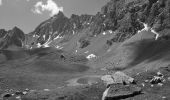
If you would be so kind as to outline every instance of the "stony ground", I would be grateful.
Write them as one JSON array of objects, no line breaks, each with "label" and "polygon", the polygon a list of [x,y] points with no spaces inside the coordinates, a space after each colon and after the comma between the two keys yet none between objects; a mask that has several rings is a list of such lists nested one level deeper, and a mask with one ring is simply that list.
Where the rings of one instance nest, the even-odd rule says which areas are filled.
[{"label": "stony ground", "polygon": [[[27,94],[18,94],[14,90],[12,91],[8,90],[8,92],[1,91],[2,95],[1,93],[2,96],[7,96],[2,100],[101,100],[102,95],[106,88],[106,85],[101,81],[96,82],[98,83],[94,83],[90,85],[84,84],[85,85],[69,86],[60,87],[53,89],[35,90],[28,90]],[[142,88],[142,93],[131,97],[128,97],[120,100],[169,100],[170,98],[169,93],[170,95],[170,66],[166,66],[168,67],[161,68],[158,70],[150,71],[146,71],[132,75],[132,77],[136,80],[137,84],[136,83],[137,86]],[[157,83],[153,84],[149,82],[156,76],[158,72],[160,72],[164,75],[163,76],[164,81],[161,83],[159,84]],[[8,93],[15,94],[14,96],[7,95]],[[25,93],[23,91],[25,90],[22,90],[23,93]]]}]

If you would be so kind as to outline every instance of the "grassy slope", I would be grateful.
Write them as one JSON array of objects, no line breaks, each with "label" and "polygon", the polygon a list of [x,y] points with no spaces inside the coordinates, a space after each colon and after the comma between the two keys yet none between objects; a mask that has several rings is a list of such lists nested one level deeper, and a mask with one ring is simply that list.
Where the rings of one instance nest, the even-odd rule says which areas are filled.
[{"label": "grassy slope", "polygon": [[[89,70],[89,67],[85,65],[86,61],[84,57],[82,56],[78,57],[78,56],[71,55],[67,53],[50,48],[46,48],[48,49],[37,49],[29,51],[3,51],[2,55],[6,55],[1,57],[3,57],[7,58],[5,62],[1,63],[0,66],[1,87],[4,89],[10,88],[13,89],[23,89],[27,88],[34,89],[55,88],[61,85],[65,85],[63,83],[71,78],[73,78],[81,75]],[[62,54],[63,55],[67,58],[60,58]]]}]

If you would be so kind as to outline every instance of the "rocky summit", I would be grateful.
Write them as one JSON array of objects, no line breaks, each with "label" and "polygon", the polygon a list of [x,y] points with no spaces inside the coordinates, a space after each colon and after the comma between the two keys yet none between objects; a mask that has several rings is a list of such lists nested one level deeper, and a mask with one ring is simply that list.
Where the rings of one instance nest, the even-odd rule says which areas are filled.
[{"label": "rocky summit", "polygon": [[17,26],[10,30],[0,29],[0,98],[3,100],[170,100],[170,45],[170,0],[111,0],[105,5],[104,5],[98,13],[92,15],[86,14],[79,15],[73,14],[68,18],[62,11],[39,24],[33,31],[26,34],[20,29]]}]

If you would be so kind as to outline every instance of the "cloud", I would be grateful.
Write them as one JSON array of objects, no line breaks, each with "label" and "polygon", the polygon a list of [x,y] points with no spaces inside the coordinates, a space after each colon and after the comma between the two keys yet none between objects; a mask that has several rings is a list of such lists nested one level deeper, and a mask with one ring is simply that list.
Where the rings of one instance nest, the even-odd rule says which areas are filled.
[{"label": "cloud", "polygon": [[0,7],[2,4],[2,0],[0,0]]},{"label": "cloud", "polygon": [[63,11],[63,7],[59,7],[53,0],[47,0],[46,4],[42,4],[44,3],[41,1],[37,2],[34,6],[34,9],[32,11],[37,14],[41,14],[45,11],[49,11],[50,12],[50,16],[52,16],[56,14],[58,14],[59,11]]}]

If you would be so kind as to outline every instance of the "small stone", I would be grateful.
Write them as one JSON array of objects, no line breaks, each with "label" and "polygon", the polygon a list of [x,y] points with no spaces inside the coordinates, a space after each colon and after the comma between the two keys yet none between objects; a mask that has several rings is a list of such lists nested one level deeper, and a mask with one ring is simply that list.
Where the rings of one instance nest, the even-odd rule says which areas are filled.
[{"label": "small stone", "polygon": [[145,80],[146,83],[150,81],[149,80]]},{"label": "small stone", "polygon": [[23,95],[23,92],[18,91],[14,93],[16,94],[14,95]]},{"label": "small stone", "polygon": [[157,75],[161,77],[163,77],[163,74],[161,72],[157,72]]},{"label": "small stone", "polygon": [[44,89],[44,91],[51,91],[48,89]]},{"label": "small stone", "polygon": [[8,93],[3,96],[3,97],[10,98],[8,97],[12,97],[12,95]]},{"label": "small stone", "polygon": [[162,99],[166,99],[165,95],[164,97],[163,95]]},{"label": "small stone", "polygon": [[25,91],[24,90],[23,95],[25,95],[29,92]]},{"label": "small stone", "polygon": [[30,92],[35,92],[37,90],[30,90]]},{"label": "small stone", "polygon": [[154,85],[151,85],[152,88]]},{"label": "small stone", "polygon": [[139,73],[135,74],[137,75],[141,74]]},{"label": "small stone", "polygon": [[143,82],[142,84],[143,88],[145,85]]},{"label": "small stone", "polygon": [[18,96],[15,98],[21,100],[21,96]]},{"label": "small stone", "polygon": [[169,82],[170,81],[170,77],[168,77]]},{"label": "small stone", "polygon": [[99,69],[102,71],[106,71],[108,69],[104,68]]},{"label": "small stone", "polygon": [[164,80],[163,78],[162,82],[166,82],[165,78]]},{"label": "small stone", "polygon": [[159,86],[163,86],[163,84],[161,83],[156,84]]},{"label": "small stone", "polygon": [[26,87],[25,91],[29,91],[28,87],[27,89]]}]

